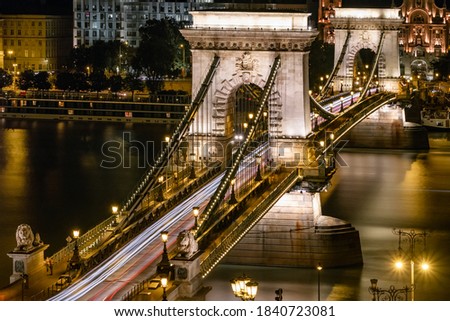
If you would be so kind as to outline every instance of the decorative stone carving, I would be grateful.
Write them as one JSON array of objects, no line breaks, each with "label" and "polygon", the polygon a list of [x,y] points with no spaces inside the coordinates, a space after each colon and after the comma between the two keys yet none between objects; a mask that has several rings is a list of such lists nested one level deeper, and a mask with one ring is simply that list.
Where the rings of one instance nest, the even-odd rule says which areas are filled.
[{"label": "decorative stone carving", "polygon": [[195,253],[198,251],[198,243],[197,243],[193,234],[191,231],[182,231],[178,236],[177,241],[177,245],[180,256],[187,258],[189,258]]},{"label": "decorative stone carving", "polygon": [[258,67],[258,60],[253,58],[250,52],[244,52],[242,56],[243,57],[237,57],[236,60],[236,71],[257,71]]},{"label": "decorative stone carving", "polygon": [[16,238],[17,246],[14,251],[27,251],[32,249],[35,238],[31,228],[28,224],[23,224],[19,225],[16,231]]}]

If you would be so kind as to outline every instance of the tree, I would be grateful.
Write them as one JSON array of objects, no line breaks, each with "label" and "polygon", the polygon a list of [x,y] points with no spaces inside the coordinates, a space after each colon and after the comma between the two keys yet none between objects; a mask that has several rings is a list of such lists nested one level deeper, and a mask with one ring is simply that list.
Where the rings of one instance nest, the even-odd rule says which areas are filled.
[{"label": "tree", "polygon": [[184,39],[179,31],[179,26],[174,19],[166,19],[157,20],[148,20],[144,26],[139,29],[142,39],[132,64],[134,69],[143,73],[147,78],[147,85],[150,91],[155,92],[159,91],[162,87],[164,77],[171,74],[171,72],[174,68],[174,62],[179,50],[179,45]]},{"label": "tree", "polygon": [[119,75],[113,75],[108,79],[109,85],[111,92],[116,93],[122,90],[123,88],[124,83],[122,77]]},{"label": "tree", "polygon": [[98,93],[97,94],[101,91],[107,88],[108,88],[108,82],[106,77],[103,71],[95,71],[90,75],[89,80],[91,84],[91,90],[95,91]]},{"label": "tree", "polygon": [[142,91],[144,87],[144,85],[141,79],[139,78],[137,73],[135,72],[129,72],[125,79],[124,78],[124,83],[126,88],[131,91],[132,95],[132,100],[134,100],[134,92],[137,91]]},{"label": "tree", "polygon": [[31,88],[34,88],[35,82],[35,74],[33,70],[25,70],[25,71],[21,73],[19,79],[18,84],[19,88],[23,90],[27,90]]},{"label": "tree", "polygon": [[48,72],[44,71],[40,71],[34,78],[34,84],[36,89],[45,90],[47,90],[51,88],[51,85],[49,81],[49,76]]},{"label": "tree", "polygon": [[13,82],[13,78],[12,75],[3,69],[0,68],[0,91],[2,91],[4,87],[10,86]]},{"label": "tree", "polygon": [[67,71],[64,71],[57,74],[55,84],[56,88],[63,90],[71,90],[74,86],[74,78],[73,73],[71,73]]}]

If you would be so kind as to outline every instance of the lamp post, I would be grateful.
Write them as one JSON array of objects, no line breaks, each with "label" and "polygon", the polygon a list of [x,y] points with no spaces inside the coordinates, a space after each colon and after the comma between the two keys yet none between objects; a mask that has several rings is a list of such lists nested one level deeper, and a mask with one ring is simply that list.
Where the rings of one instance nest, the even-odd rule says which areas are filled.
[{"label": "lamp post", "polygon": [[157,264],[157,272],[158,274],[162,274],[169,275],[169,274],[171,270],[171,263],[170,263],[167,251],[167,246],[166,244],[168,240],[168,232],[166,231],[162,231],[161,234],[161,239],[163,243],[163,252],[161,257],[161,261]]},{"label": "lamp post", "polygon": [[[411,286],[410,284],[411,297],[411,301],[414,301],[415,297],[415,278],[416,242],[419,240],[423,240],[423,251],[427,250],[426,249],[426,238],[429,233],[423,232],[417,233],[413,230],[406,232],[400,229],[393,228],[393,233],[399,236],[399,246],[398,250],[401,257],[403,252],[405,253],[410,262],[410,278]],[[405,240],[404,237],[409,241],[409,248],[406,252],[402,248],[402,242]],[[403,264],[401,258],[394,264],[399,269],[403,269]],[[429,266],[427,262],[423,261],[421,265],[422,270],[428,270]]]},{"label": "lamp post", "polygon": [[161,277],[161,285],[163,289],[162,301],[167,301],[167,296],[166,289],[168,284],[168,280],[167,275],[166,277],[165,275]]},{"label": "lamp post", "polygon": [[242,301],[247,301],[251,300],[252,302],[255,298],[257,293],[258,285],[258,283],[253,280],[245,275],[244,273],[243,276],[231,280],[230,283],[231,286],[235,297],[239,297]]},{"label": "lamp post", "polygon": [[257,165],[257,171],[255,179],[255,181],[260,181],[262,180],[261,171],[261,163],[262,159],[261,155],[256,155],[255,157]]},{"label": "lamp post", "polygon": [[191,169],[189,178],[191,179],[195,179],[196,178],[195,169],[195,153],[191,153],[190,155],[191,165]]},{"label": "lamp post", "polygon": [[387,290],[379,288],[377,285],[378,279],[370,279],[371,284],[368,289],[370,294],[372,294],[372,301],[408,301],[408,292],[411,292],[411,289],[406,286],[404,288],[398,289],[391,285]]},{"label": "lamp post", "polygon": [[158,190],[157,201],[160,202],[164,201],[163,188],[163,184],[162,184],[164,180],[164,175],[163,177],[162,175],[158,177],[159,186]]},{"label": "lamp post", "polygon": [[318,263],[317,268],[316,266],[317,272],[317,277],[318,285],[317,283],[318,289],[318,301],[321,301],[320,288],[320,278],[321,272],[323,268],[321,264],[322,263]]},{"label": "lamp post", "polygon": [[354,92],[352,91],[350,92],[351,96],[351,100],[350,105],[354,104],[353,103],[353,98]]},{"label": "lamp post", "polygon": [[342,97],[340,97],[340,112],[342,113],[344,111],[344,107],[343,102],[344,98]]},{"label": "lamp post", "polygon": [[198,219],[199,211],[199,207],[193,207],[194,223],[194,228],[197,229],[198,225]]},{"label": "lamp post", "polygon": [[111,209],[112,209],[112,214],[114,218],[113,223],[114,225],[117,224],[118,214],[118,206],[114,205],[113,205]]},{"label": "lamp post", "polygon": [[182,77],[184,78],[186,76],[185,71],[185,48],[184,44],[180,44],[180,48],[182,49]]},{"label": "lamp post", "polygon": [[235,180],[234,177],[231,181],[231,191],[230,198],[228,202],[231,206],[232,205],[237,203],[237,199],[236,198],[234,186],[235,184]]},{"label": "lamp post", "polygon": [[78,240],[80,233],[80,231],[76,229],[77,230],[73,230],[74,247],[73,252],[72,258],[70,260],[70,267],[75,269],[79,267],[80,259],[79,249],[78,244]]}]

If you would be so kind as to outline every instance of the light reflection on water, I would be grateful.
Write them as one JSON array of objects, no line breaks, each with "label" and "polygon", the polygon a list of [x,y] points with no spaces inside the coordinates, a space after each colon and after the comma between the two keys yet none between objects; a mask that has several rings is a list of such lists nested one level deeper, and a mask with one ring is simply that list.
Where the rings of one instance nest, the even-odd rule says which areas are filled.
[{"label": "light reflection on water", "polygon": [[[359,230],[364,261],[364,266],[360,268],[356,267],[322,270],[321,279],[321,292],[322,300],[372,300],[368,290],[370,279],[377,278],[379,287],[386,289],[391,285],[400,288],[410,284],[409,264],[403,272],[393,269],[394,258],[397,256],[398,238],[392,231],[393,227],[401,228],[408,232],[413,229],[417,232],[425,230],[431,233],[426,242],[432,270],[425,272],[417,270],[415,279],[416,285],[415,300],[450,300],[450,294],[445,285],[450,284],[450,221],[450,133],[430,133],[430,151],[362,150],[350,150],[343,153],[342,157],[348,165],[338,170],[327,193],[322,194],[323,214],[337,217],[349,221]],[[230,292],[228,281],[244,272],[258,281],[261,290],[258,294],[257,300],[274,300],[274,291],[278,288],[284,288],[284,300],[317,300],[317,272],[313,269],[279,268],[270,268],[224,265],[220,265],[206,280],[214,288],[208,295],[208,300],[225,300],[234,299]]]},{"label": "light reflection on water", "polygon": [[[80,228],[83,233],[105,219],[109,216],[111,203],[120,203],[131,190],[144,170],[136,165],[143,156],[144,151],[136,149],[129,149],[130,141],[124,149],[123,160],[132,165],[128,168],[105,169],[99,166],[103,158],[101,147],[107,141],[120,142],[124,147],[123,132],[130,133],[130,139],[144,144],[148,141],[156,140],[159,147],[163,135],[170,133],[173,129],[169,126],[159,125],[71,122],[20,120],[9,120],[1,119],[0,124],[0,287],[9,283],[9,276],[12,272],[12,261],[6,254],[16,246],[15,232],[18,225],[24,223],[29,224],[35,233],[39,232],[43,241],[51,245],[45,254],[51,255],[65,245],[65,240],[73,228]],[[151,160],[153,151],[147,151]]]},{"label": "light reflection on water", "polygon": [[[450,284],[450,250],[448,246],[450,239],[450,135],[446,133],[432,133],[430,142],[432,147],[431,151],[392,151],[352,150],[341,154],[349,166],[340,168],[333,179],[333,185],[322,196],[323,214],[333,216],[349,221],[359,230],[365,266],[336,269],[324,269],[321,273],[321,300],[371,300],[368,289],[371,278],[378,278],[380,287],[387,288],[392,284],[399,288],[407,284],[409,275],[392,270],[392,260],[398,246],[398,239],[392,232],[393,227],[431,231],[427,244],[432,258],[432,272],[416,274],[416,300],[450,300],[450,294],[444,285]],[[36,121],[4,121],[0,121],[0,242],[0,284],[6,284],[11,271],[11,261],[5,254],[15,247],[15,228],[22,223],[28,223],[47,242],[51,244],[50,251],[58,250],[74,225],[86,230],[105,218],[112,202],[122,201],[143,171],[137,168],[106,170],[99,168],[102,143],[112,139],[123,142],[123,131],[131,131],[134,139],[143,141],[152,140],[159,141],[171,130],[163,126],[95,123],[72,123]],[[244,272],[260,283],[257,300],[274,300],[276,289],[283,288],[284,300],[317,300],[317,272],[313,269],[278,268],[221,265],[204,281],[213,288],[208,295],[208,300],[235,300],[228,281]]]}]

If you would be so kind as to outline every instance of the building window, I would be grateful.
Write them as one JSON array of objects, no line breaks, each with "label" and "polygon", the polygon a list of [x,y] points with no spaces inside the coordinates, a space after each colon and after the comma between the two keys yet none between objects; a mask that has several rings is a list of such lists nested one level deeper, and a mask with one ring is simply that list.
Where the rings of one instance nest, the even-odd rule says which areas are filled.
[{"label": "building window", "polygon": [[28,57],[28,50],[24,50],[24,56],[27,57]]}]

